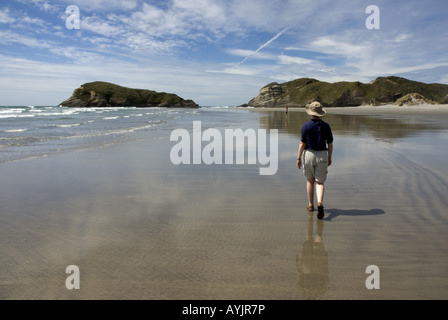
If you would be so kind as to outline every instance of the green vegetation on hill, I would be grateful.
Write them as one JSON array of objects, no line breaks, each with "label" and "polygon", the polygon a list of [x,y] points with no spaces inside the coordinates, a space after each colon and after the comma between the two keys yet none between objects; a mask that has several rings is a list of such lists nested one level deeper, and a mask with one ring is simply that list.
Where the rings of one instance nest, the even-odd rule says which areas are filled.
[{"label": "green vegetation on hill", "polygon": [[166,101],[177,103],[181,101],[182,99],[176,95],[163,92],[159,93],[155,91],[140,89],[132,89],[106,82],[99,82],[95,82],[84,84],[82,87],[75,90],[75,96],[84,101],[89,101],[92,91],[98,94],[101,94],[108,100],[115,98],[125,99],[136,104],[151,103],[159,103]]},{"label": "green vegetation on hill", "polygon": [[319,101],[324,105],[328,107],[355,106],[366,104],[376,105],[390,103],[394,103],[399,99],[410,94],[419,94],[428,101],[436,103],[448,103],[448,85],[440,84],[427,84],[394,76],[388,77],[380,77],[373,81],[367,84],[359,82],[342,82],[330,83],[308,78],[302,78],[280,84],[274,82],[267,85],[260,90],[260,94],[248,103],[249,106],[278,107],[298,105],[296,106],[304,106],[313,101]]},{"label": "green vegetation on hill", "polygon": [[71,107],[98,107],[121,106],[154,107],[199,107],[191,100],[185,100],[175,94],[142,89],[133,89],[106,82],[97,81],[85,84],[74,90],[73,96],[60,105]]}]

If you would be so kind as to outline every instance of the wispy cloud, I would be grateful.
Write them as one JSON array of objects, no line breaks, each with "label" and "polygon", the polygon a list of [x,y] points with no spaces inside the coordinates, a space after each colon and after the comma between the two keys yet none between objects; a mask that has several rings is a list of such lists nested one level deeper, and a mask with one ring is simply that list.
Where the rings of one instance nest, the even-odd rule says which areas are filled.
[{"label": "wispy cloud", "polygon": [[306,65],[310,65],[316,62],[315,60],[307,59],[306,58],[289,56],[281,54],[281,55],[278,56],[279,63],[284,64],[289,64]]},{"label": "wispy cloud", "polygon": [[412,37],[412,35],[410,34],[398,34],[394,39],[390,40],[385,40],[386,42],[401,43],[402,43],[411,39]]},{"label": "wispy cloud", "polygon": [[0,9],[0,23],[5,24],[9,23],[13,23],[17,20],[15,18],[10,16],[9,9],[7,8],[3,8],[5,9]]},{"label": "wispy cloud", "polygon": [[[109,12],[118,10],[131,11],[136,9],[139,5],[140,1],[138,0],[87,0],[89,1],[81,0],[59,0],[62,4],[69,5],[75,5],[83,9],[83,11],[92,12]],[[48,1],[42,0],[36,0],[39,2],[46,2]]]},{"label": "wispy cloud", "polygon": [[[229,54],[240,57],[244,57],[245,59],[248,57],[265,60],[268,59],[274,60],[277,59],[277,55],[270,53],[263,53],[259,51],[258,52],[253,50],[241,49],[229,49],[225,51]],[[238,63],[239,66],[243,63]]]},{"label": "wispy cloud", "polygon": [[27,35],[23,35],[19,33],[15,32],[0,31],[0,44],[6,45],[13,44],[18,44],[23,45],[30,48],[43,48],[52,49],[55,44],[51,44],[50,41],[43,41],[32,37]]},{"label": "wispy cloud", "polygon": [[[442,13],[447,11],[448,3],[436,0],[421,1],[410,0],[402,4],[381,0],[377,3],[381,10],[381,30],[367,30],[365,24],[367,3],[357,0],[349,0],[343,4],[330,0],[286,0],[281,2],[265,0],[159,0],[155,1],[141,0],[9,0],[0,4],[0,79],[4,88],[2,99],[21,101],[23,96],[17,88],[22,84],[35,96],[54,88],[56,92],[41,96],[53,101],[65,96],[73,87],[88,81],[99,80],[114,81],[121,84],[186,94],[187,98],[198,99],[199,104],[242,104],[258,93],[259,88],[272,81],[286,81],[301,77],[311,77],[327,81],[354,80],[369,81],[378,76],[394,74],[432,82],[446,82],[448,30]],[[68,30],[65,26],[67,5],[78,5],[81,13],[81,30]],[[400,11],[400,20],[391,14]]]},{"label": "wispy cloud", "polygon": [[[149,89],[159,91],[176,93],[185,98],[202,101],[201,105],[217,105],[213,103],[209,104],[203,101],[222,101],[221,105],[225,103],[222,97],[223,93],[242,97],[227,105],[244,104],[246,95],[251,96],[257,93],[263,82],[263,77],[249,84],[246,80],[252,69],[247,69],[249,73],[242,72],[234,75],[212,72],[208,72],[213,65],[193,62],[185,62],[167,63],[161,60],[136,64],[113,59],[103,60],[101,64],[96,60],[92,62],[87,61],[74,64],[39,62],[21,58],[12,58],[0,54],[0,65],[6,66],[0,69],[0,80],[4,84],[4,79],[8,79],[8,83],[0,88],[1,105],[18,105],[56,105],[69,97],[75,88],[86,82],[95,81],[107,81],[130,87]],[[76,52],[68,50],[65,54],[76,54]],[[27,90],[27,96],[22,93]]]},{"label": "wispy cloud", "polygon": [[240,65],[242,64],[250,58],[269,45],[283,34],[291,28],[289,26],[281,31],[272,38],[263,44],[256,50],[252,53],[243,59],[239,64]]}]

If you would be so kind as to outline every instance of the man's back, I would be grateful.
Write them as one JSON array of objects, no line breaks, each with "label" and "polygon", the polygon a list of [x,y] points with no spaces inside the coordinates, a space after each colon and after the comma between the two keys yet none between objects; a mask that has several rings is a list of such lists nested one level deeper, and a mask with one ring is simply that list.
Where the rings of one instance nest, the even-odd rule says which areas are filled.
[{"label": "man's back", "polygon": [[301,141],[306,144],[305,149],[310,149],[318,151],[324,150],[328,150],[327,145],[333,142],[333,138],[332,131],[329,124],[320,119],[312,119],[305,123],[302,128],[302,136]]}]

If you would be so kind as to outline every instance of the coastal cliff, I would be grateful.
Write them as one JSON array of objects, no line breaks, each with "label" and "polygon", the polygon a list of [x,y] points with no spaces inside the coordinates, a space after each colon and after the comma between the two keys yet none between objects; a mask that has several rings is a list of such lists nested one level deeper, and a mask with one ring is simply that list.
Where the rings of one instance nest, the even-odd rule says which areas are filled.
[{"label": "coastal cliff", "polygon": [[326,107],[336,107],[369,105],[396,104],[400,105],[417,103],[448,104],[448,85],[442,84],[427,84],[393,76],[388,77],[380,77],[373,81],[367,84],[359,82],[342,82],[330,83],[308,78],[302,78],[280,84],[276,82],[271,83],[265,86],[259,91],[259,95],[248,102],[245,106],[256,107],[304,107],[309,103],[313,101],[319,101]]},{"label": "coastal cliff", "polygon": [[100,108],[105,107],[156,107],[179,108],[196,108],[200,107],[193,100],[186,100],[174,94],[141,89],[133,89],[106,82],[93,82],[85,84],[74,90],[73,95],[59,105],[66,107],[96,107]]}]

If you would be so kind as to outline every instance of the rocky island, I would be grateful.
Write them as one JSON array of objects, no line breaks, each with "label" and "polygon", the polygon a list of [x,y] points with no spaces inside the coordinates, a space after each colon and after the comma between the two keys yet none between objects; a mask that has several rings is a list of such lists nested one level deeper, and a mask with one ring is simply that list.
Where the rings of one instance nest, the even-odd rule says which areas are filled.
[{"label": "rocky island", "polygon": [[313,101],[319,101],[326,107],[344,107],[349,106],[393,104],[402,105],[412,105],[424,103],[431,104],[448,104],[448,85],[442,84],[428,84],[390,75],[389,77],[380,77],[367,84],[359,82],[343,82],[329,83],[310,78],[302,78],[280,84],[276,82],[271,83],[265,86],[260,90],[259,95],[251,100],[243,106],[255,107],[304,107],[309,103]]},{"label": "rocky island", "polygon": [[185,100],[175,94],[141,89],[133,89],[106,82],[102,82],[98,81],[85,84],[74,90],[73,95],[68,99],[59,104],[64,107],[96,107],[100,108],[107,107],[156,107],[179,108],[196,108],[200,107],[193,100]]}]

